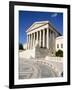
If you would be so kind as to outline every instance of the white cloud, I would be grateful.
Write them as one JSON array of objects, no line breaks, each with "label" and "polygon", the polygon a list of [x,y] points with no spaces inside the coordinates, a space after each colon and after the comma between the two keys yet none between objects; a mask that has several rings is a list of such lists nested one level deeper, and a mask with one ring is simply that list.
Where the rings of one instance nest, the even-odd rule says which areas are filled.
[{"label": "white cloud", "polygon": [[59,14],[55,13],[51,15],[51,17],[55,17]]}]

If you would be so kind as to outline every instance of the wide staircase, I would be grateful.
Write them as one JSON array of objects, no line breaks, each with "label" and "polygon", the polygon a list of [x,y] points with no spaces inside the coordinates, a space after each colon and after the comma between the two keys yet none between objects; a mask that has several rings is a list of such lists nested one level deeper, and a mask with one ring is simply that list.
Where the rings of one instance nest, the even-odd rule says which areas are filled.
[{"label": "wide staircase", "polygon": [[33,49],[31,50],[23,50],[19,52],[19,56],[22,58],[35,58],[35,50]]},{"label": "wide staircase", "polygon": [[38,58],[43,58],[48,55],[49,55],[49,53],[48,49],[42,48],[38,47],[40,48],[35,48],[35,57]]},{"label": "wide staircase", "polygon": [[34,47],[31,49],[20,52],[20,55],[19,53],[20,57],[27,58],[45,58],[47,56],[54,56],[54,54],[52,54],[53,49],[52,51],[46,48],[39,47],[38,43],[36,43],[35,47]]}]

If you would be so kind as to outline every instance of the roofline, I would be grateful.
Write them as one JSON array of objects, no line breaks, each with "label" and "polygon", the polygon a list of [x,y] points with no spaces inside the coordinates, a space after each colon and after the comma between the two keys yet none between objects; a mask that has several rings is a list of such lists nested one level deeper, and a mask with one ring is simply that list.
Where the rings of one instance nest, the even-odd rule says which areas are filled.
[{"label": "roofline", "polygon": [[49,25],[51,25],[57,33],[61,36],[63,35],[53,26],[51,22],[49,22]]},{"label": "roofline", "polygon": [[33,29],[29,31],[25,31],[28,32],[29,32],[40,27],[45,25],[49,23],[45,23],[45,24]]},{"label": "roofline", "polygon": [[42,23],[45,22],[47,22],[45,24],[31,30],[31,31],[38,28],[47,24],[51,25],[52,27],[52,29],[53,27],[55,31],[61,36],[63,35],[58,31],[57,30],[52,24],[50,21],[37,21],[39,22],[34,22],[28,29],[26,32],[31,32],[29,31],[28,31],[34,24],[42,22]]},{"label": "roofline", "polygon": [[[44,25],[49,23],[49,21],[48,21],[39,21],[35,22],[30,26],[26,32],[28,32],[28,31],[34,24],[39,23],[44,23],[45,22],[45,24]],[[31,30],[37,29],[35,28]],[[42,24],[41,26],[43,26]],[[40,27],[40,26],[39,25],[39,27]],[[38,27],[37,26],[37,28],[38,28]]]},{"label": "roofline", "polygon": [[55,38],[57,39],[63,39],[63,36],[59,36],[57,37]]}]

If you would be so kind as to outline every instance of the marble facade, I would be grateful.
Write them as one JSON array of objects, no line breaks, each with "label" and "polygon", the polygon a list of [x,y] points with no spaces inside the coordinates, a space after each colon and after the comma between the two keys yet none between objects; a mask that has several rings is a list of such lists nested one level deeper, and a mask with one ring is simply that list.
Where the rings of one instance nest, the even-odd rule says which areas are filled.
[{"label": "marble facade", "polygon": [[42,48],[50,49],[54,50],[55,48],[55,41],[56,37],[57,37],[61,35],[54,27],[49,21],[38,21],[40,22],[36,22],[31,25],[30,28],[28,28],[27,32],[26,30],[27,34],[27,49],[30,49],[34,48],[36,44],[40,45],[38,46]]}]

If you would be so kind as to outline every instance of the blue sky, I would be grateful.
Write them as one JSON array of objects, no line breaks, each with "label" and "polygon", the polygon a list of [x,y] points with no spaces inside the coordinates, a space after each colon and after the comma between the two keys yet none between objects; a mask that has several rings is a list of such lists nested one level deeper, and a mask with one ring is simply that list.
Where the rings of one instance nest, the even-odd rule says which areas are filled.
[{"label": "blue sky", "polygon": [[59,32],[62,34],[63,34],[63,13],[51,12],[44,12],[30,11],[19,11],[19,43],[20,43],[24,44],[27,40],[26,30],[35,22],[38,21],[49,21],[53,24],[51,25],[55,25],[54,26],[57,30]]}]

